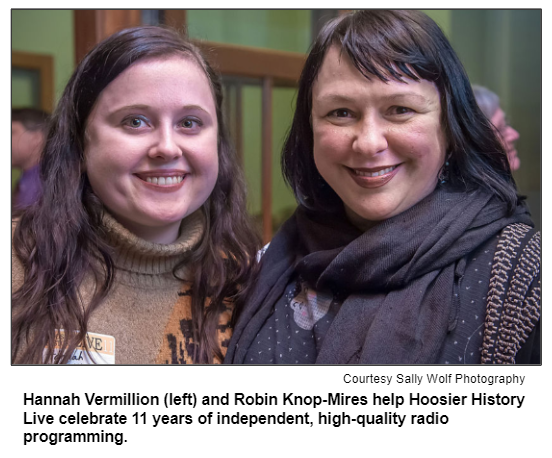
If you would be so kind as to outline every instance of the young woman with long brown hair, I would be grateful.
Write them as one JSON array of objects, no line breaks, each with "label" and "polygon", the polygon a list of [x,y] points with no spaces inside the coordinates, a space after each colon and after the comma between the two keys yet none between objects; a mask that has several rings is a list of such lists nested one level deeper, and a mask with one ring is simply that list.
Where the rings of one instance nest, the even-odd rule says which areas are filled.
[{"label": "young woman with long brown hair", "polygon": [[118,32],[95,47],[78,66],[68,84],[55,111],[40,165],[44,189],[42,198],[13,223],[12,360],[16,363],[53,363],[84,362],[129,364],[221,362],[228,341],[232,302],[251,269],[259,241],[245,210],[244,182],[222,118],[222,93],[219,79],[197,48],[173,31],[156,27],[139,27]]}]

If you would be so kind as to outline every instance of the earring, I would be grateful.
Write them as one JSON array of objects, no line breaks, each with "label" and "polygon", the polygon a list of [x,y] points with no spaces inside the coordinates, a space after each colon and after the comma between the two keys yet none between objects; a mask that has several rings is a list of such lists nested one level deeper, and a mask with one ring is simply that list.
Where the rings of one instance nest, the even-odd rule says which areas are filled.
[{"label": "earring", "polygon": [[445,184],[448,178],[449,174],[449,163],[447,160],[444,165],[441,169],[438,176],[438,181],[439,179],[440,184]]}]

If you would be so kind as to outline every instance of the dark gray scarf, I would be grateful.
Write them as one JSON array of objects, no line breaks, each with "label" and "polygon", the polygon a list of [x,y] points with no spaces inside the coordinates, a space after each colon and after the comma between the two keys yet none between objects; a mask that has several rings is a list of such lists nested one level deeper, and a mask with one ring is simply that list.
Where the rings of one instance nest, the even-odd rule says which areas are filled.
[{"label": "dark gray scarf", "polygon": [[457,300],[454,295],[455,276],[461,275],[463,258],[509,224],[520,222],[533,225],[524,206],[520,205],[511,217],[507,215],[505,204],[485,191],[479,190],[469,194],[439,189],[410,209],[361,233],[349,223],[343,215],[314,215],[300,206],[276,236],[262,259],[261,272],[235,328],[225,362],[242,363],[249,347],[295,272],[299,273],[315,289],[329,289],[347,296],[326,335],[316,363],[334,364],[339,363],[390,364],[435,363],[439,356]]}]

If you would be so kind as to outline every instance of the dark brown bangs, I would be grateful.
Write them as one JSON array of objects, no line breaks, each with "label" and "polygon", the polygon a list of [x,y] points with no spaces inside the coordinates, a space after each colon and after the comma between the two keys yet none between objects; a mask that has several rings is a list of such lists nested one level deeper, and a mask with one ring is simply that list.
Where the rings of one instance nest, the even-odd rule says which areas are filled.
[{"label": "dark brown bangs", "polygon": [[358,70],[369,80],[374,76],[384,82],[391,80],[403,82],[405,77],[415,80],[426,79],[433,82],[438,78],[439,73],[433,64],[434,59],[425,52],[428,48],[428,39],[424,35],[423,25],[419,23],[419,30],[406,29],[404,22],[399,19],[401,15],[411,16],[408,11],[394,11],[387,15],[373,15],[368,12],[360,12],[356,14],[343,17],[328,38],[332,43],[341,47],[342,51],[346,53]]}]

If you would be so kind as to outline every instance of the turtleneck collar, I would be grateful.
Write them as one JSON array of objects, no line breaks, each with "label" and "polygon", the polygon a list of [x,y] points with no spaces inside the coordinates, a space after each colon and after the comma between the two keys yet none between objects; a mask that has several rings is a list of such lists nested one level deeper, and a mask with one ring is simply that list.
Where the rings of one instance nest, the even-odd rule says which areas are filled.
[{"label": "turtleneck collar", "polygon": [[205,219],[201,208],[184,219],[181,224],[179,238],[172,244],[162,244],[149,242],[138,237],[120,224],[112,215],[104,211],[103,222],[108,243],[114,248],[113,258],[116,268],[130,274],[149,275],[160,275],[172,273],[174,267],[190,254],[200,242],[203,236],[205,228]]}]

